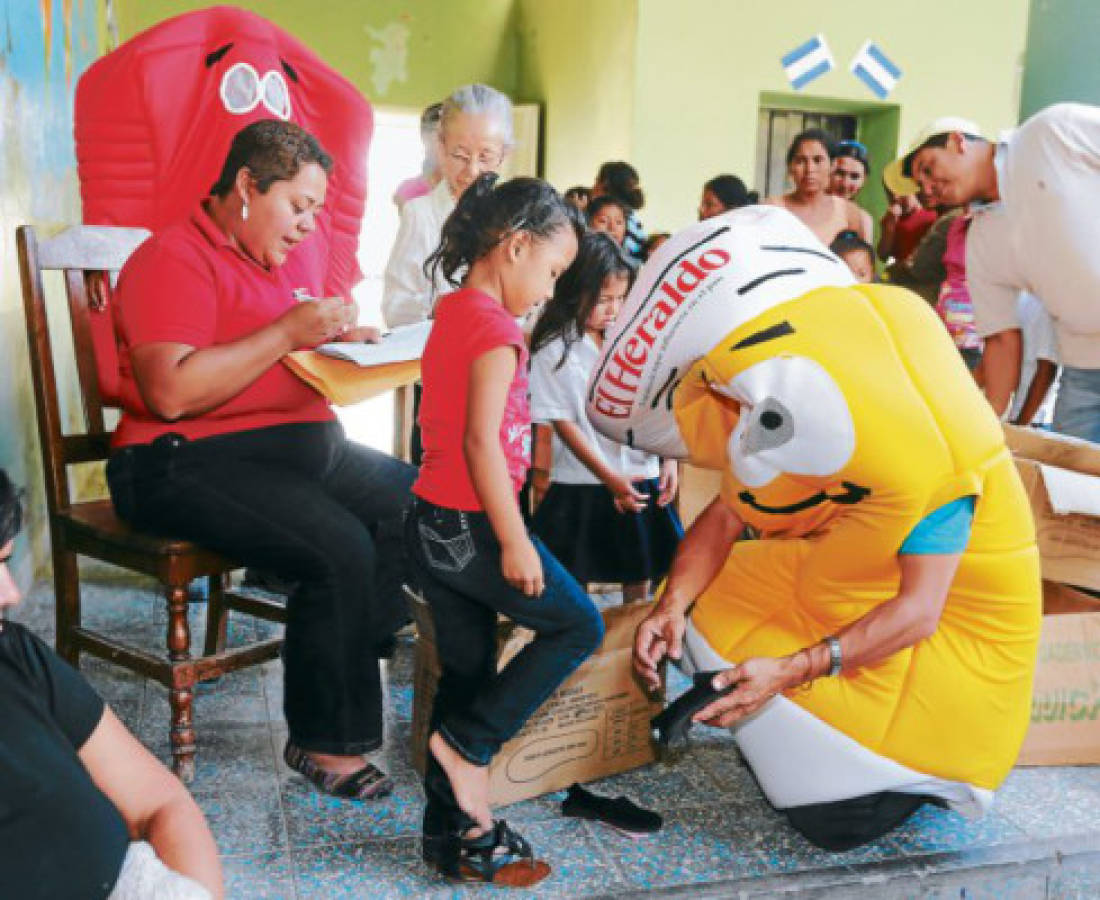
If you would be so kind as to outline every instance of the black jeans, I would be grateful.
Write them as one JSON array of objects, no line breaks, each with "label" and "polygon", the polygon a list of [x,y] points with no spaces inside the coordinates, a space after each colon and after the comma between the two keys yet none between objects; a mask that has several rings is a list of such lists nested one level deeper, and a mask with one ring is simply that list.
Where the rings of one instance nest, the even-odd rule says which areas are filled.
[{"label": "black jeans", "polygon": [[[433,708],[432,727],[465,758],[477,765],[487,765],[503,743],[511,738],[556,689],[599,645],[604,635],[603,619],[587,593],[535,537],[531,537],[542,562],[545,585],[542,595],[530,598],[504,580],[501,568],[501,549],[485,513],[453,511],[415,497],[406,524],[407,551],[433,616],[442,671]],[[429,803],[425,816],[426,833],[462,822],[445,776],[429,751],[425,783]],[[534,638],[498,674],[495,663],[498,612],[535,633]]]},{"label": "black jeans", "polygon": [[376,750],[382,743],[382,696],[376,647],[408,618],[399,585],[405,577],[401,522],[416,469],[378,451],[347,441],[338,422],[283,425],[190,441],[177,434],[164,435],[150,444],[123,447],[111,455],[106,473],[117,514],[140,529],[189,540],[299,584],[288,600],[288,617],[283,654],[285,670],[284,709],[292,741],[305,750],[348,755]]}]

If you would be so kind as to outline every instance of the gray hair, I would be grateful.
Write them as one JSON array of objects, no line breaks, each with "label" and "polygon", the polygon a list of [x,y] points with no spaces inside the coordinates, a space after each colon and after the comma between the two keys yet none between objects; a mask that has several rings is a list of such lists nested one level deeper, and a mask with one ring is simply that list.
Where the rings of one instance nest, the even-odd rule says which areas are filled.
[{"label": "gray hair", "polygon": [[487,116],[495,126],[501,137],[506,151],[514,147],[513,108],[511,100],[501,92],[484,84],[471,84],[458,88],[443,102],[440,120],[440,134],[445,133],[449,122],[456,116],[462,113]]}]

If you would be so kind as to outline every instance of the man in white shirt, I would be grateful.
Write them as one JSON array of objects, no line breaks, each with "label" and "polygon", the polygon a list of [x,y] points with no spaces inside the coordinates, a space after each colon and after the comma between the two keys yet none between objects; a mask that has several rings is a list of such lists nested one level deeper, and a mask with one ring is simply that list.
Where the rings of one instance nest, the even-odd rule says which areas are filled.
[{"label": "man in white shirt", "polygon": [[1053,422],[1056,430],[1100,443],[1100,137],[1100,107],[1066,103],[1045,108],[994,146],[953,119],[938,120],[926,129],[894,168],[938,203],[955,204],[984,201],[992,205],[976,213],[967,241],[967,275],[978,331],[986,339],[984,365],[987,395],[998,414],[1003,414],[1019,381],[1022,347],[1016,295],[1022,289],[1037,295],[1054,320],[1064,370]]}]

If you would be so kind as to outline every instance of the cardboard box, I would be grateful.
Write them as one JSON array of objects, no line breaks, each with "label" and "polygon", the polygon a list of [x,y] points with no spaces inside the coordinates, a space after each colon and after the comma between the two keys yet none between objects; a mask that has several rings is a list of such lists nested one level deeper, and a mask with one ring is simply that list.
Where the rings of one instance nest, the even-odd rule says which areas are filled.
[{"label": "cardboard box", "polygon": [[1100,763],[1100,613],[1050,614],[1044,617],[1032,705],[1031,724],[1018,760],[1018,765],[1067,765]]},{"label": "cardboard box", "polygon": [[1004,425],[1006,442],[1015,457],[1030,459],[1050,465],[1100,477],[1100,445],[1084,440],[1039,429]]},{"label": "cardboard box", "polygon": [[1100,590],[1100,445],[1036,430],[1005,426],[1006,439],[1016,458],[1016,465],[1028,494],[1034,516],[1044,579]]},{"label": "cardboard box", "polygon": [[1100,613],[1100,597],[1094,592],[1090,592],[1066,585],[1044,580],[1043,585],[1043,610],[1044,616],[1078,613]]},{"label": "cardboard box", "polygon": [[[654,606],[649,601],[603,610],[606,632],[602,647],[568,678],[513,739],[504,745],[490,767],[490,803],[504,805],[649,764],[657,759],[649,722],[663,707],[663,694],[652,698],[633,674],[631,660],[634,634],[638,624]],[[410,604],[418,631],[414,673],[414,702],[410,753],[415,769],[423,773],[431,710],[440,671],[435,644],[434,624],[426,601],[410,592]],[[501,623],[498,639],[498,669],[511,659],[531,637],[531,632],[508,623]]]}]

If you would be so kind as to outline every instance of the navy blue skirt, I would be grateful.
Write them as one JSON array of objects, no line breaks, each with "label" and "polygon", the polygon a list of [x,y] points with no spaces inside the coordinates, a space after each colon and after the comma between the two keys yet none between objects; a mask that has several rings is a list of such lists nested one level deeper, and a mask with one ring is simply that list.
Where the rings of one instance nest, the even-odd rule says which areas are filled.
[{"label": "navy blue skirt", "polygon": [[635,487],[650,498],[644,511],[636,513],[621,513],[615,507],[612,493],[604,486],[552,483],[534,515],[531,528],[539,536],[554,555],[580,583],[632,583],[647,580],[657,581],[667,574],[684,530],[672,505],[658,507],[659,483],[657,479],[635,481]]}]

